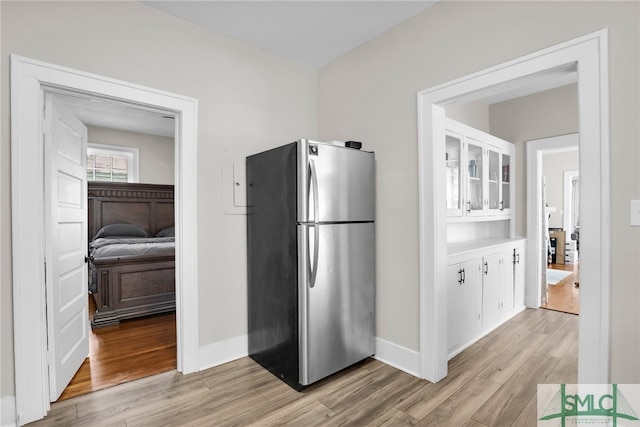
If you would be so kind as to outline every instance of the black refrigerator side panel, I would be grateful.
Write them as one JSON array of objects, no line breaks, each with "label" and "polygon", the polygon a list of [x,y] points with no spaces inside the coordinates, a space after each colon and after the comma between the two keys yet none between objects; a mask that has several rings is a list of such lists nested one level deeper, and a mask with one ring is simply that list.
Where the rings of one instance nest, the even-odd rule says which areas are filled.
[{"label": "black refrigerator side panel", "polygon": [[248,350],[251,358],[293,387],[299,388],[298,328],[297,217],[297,144],[293,143],[288,145],[247,157],[246,165],[248,214],[247,219],[248,257]]}]

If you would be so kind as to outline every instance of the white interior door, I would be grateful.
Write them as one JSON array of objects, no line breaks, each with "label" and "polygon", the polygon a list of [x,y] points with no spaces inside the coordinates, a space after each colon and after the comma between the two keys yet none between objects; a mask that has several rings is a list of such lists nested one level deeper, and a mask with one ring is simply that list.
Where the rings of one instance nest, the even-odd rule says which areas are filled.
[{"label": "white interior door", "polygon": [[50,398],[53,402],[58,399],[89,353],[89,335],[87,285],[87,271],[85,260],[87,253],[87,195],[86,160],[87,128],[52,95],[45,95],[45,148],[46,274]]}]

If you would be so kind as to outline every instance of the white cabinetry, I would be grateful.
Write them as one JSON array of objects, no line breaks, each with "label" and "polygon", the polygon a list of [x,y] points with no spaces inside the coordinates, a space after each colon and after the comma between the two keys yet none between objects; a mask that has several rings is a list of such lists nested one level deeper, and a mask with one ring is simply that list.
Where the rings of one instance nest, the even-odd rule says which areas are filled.
[{"label": "white cabinetry", "polygon": [[483,326],[488,326],[494,324],[499,317],[500,310],[501,294],[503,275],[503,253],[494,253],[483,257]]},{"label": "white cabinetry", "polygon": [[514,308],[515,283],[514,278],[513,249],[505,249],[484,257],[483,270],[484,277],[483,286],[483,325],[489,327],[497,323],[507,313]]},{"label": "white cabinetry", "polygon": [[519,312],[524,309],[524,239],[482,239],[476,241],[453,243],[449,245],[449,263],[447,280],[448,338],[448,347],[449,357],[453,356]]},{"label": "white cabinetry", "polygon": [[450,119],[445,120],[446,157],[446,181],[447,213],[450,220],[462,220],[471,221],[486,220],[491,218],[502,219],[510,218],[513,196],[513,188],[510,184],[513,171],[515,145]]},{"label": "white cabinetry", "polygon": [[459,263],[449,265],[447,279],[448,317],[448,340],[449,350],[470,338],[482,328],[482,298],[483,280],[481,267],[483,258],[476,258]]},{"label": "white cabinetry", "polygon": [[463,160],[463,136],[447,130],[446,137],[446,202],[447,212],[449,216],[456,216],[461,217],[463,214],[463,203],[464,195],[462,185],[463,176],[461,167]]},{"label": "white cabinetry", "polygon": [[517,307],[524,306],[525,284],[525,266],[524,262],[525,258],[525,246],[524,242],[522,242],[514,248],[513,263],[514,261],[514,281],[515,285],[514,290],[514,305]]},{"label": "white cabinetry", "polygon": [[465,194],[466,198],[464,207],[466,216],[485,216],[487,204],[486,191],[487,183],[486,176],[486,148],[483,142],[466,137],[464,139],[464,152],[466,155],[466,179]]}]

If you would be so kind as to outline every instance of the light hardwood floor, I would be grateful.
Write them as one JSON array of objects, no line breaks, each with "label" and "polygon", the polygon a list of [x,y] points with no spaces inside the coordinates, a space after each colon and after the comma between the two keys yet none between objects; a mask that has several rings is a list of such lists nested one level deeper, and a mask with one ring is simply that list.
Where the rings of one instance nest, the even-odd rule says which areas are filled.
[{"label": "light hardwood floor", "polygon": [[371,358],[309,387],[299,394],[247,357],[200,372],[184,376],[174,371],[168,372],[53,404],[49,417],[31,425],[40,426],[245,426],[289,425],[296,426],[393,426],[406,425],[479,427],[484,426],[536,426],[536,388],[539,383],[577,383],[578,316],[547,310],[526,310],[462,352],[449,362],[449,376],[435,384],[419,379]]},{"label": "light hardwood floor", "polygon": [[[89,356],[84,362],[58,400],[63,400],[160,373],[175,370],[177,365],[176,328],[175,312],[125,321],[116,326],[95,329],[90,331],[90,349]],[[93,313],[96,307],[93,297],[89,295],[89,312]]]},{"label": "light hardwood floor", "polygon": [[556,284],[548,286],[548,300],[547,304],[542,306],[544,308],[561,311],[578,315],[580,311],[579,294],[579,287],[575,287],[575,282],[579,282],[579,263],[573,264],[549,264],[547,267],[558,270],[570,271],[571,274]]}]

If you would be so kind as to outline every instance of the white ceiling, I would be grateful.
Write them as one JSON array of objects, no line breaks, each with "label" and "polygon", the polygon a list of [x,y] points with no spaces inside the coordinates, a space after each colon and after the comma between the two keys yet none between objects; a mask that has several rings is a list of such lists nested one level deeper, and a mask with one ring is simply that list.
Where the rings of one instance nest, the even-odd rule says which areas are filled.
[{"label": "white ceiling", "polygon": [[127,131],[173,138],[175,134],[174,132],[175,120],[173,116],[130,104],[104,99],[79,95],[57,93],[55,96],[87,126],[94,126]]},{"label": "white ceiling", "polygon": [[156,1],[144,3],[219,33],[232,37],[280,56],[286,57],[313,67],[320,67],[435,4],[438,0],[394,0],[390,1],[376,0],[342,1],[332,0],[316,1],[308,0],[286,1],[193,1],[189,0],[173,1]]}]

